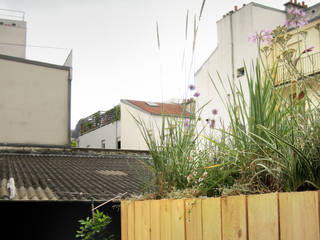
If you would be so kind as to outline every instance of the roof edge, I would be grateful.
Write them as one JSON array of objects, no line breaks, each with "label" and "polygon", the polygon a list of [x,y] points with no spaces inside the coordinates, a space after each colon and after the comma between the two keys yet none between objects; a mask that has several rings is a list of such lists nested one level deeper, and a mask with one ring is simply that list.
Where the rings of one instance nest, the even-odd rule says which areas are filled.
[{"label": "roof edge", "polygon": [[22,58],[6,55],[0,54],[0,59],[22,63],[30,64],[44,67],[57,69],[61,70],[65,70],[70,71],[71,69],[71,67],[60,65],[59,65],[48,63]]}]

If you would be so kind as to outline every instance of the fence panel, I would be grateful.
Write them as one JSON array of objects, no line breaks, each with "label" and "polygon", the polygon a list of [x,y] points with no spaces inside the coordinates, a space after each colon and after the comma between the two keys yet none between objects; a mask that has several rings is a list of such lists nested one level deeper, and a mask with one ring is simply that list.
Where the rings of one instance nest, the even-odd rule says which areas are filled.
[{"label": "fence panel", "polygon": [[[171,201],[173,200],[160,200],[160,218],[161,222],[160,227],[160,232],[161,240],[171,240],[171,231],[175,229],[172,229],[171,218]],[[173,238],[172,240],[174,240]]]},{"label": "fence panel", "polygon": [[294,193],[280,193],[279,196],[280,218],[280,224],[281,240],[299,240],[303,239],[314,240],[320,240],[319,227],[319,192],[296,192]]},{"label": "fence panel", "polygon": [[150,223],[151,231],[151,239],[154,240],[159,240],[161,239],[160,235],[161,229],[160,231],[161,226],[160,209],[160,200],[154,200],[150,201],[150,215],[151,219]]},{"label": "fence panel", "polygon": [[235,196],[219,198],[166,200],[136,201],[125,201],[121,202],[121,227],[122,240],[224,240],[246,239],[251,240],[267,240],[271,239],[280,240],[294,240],[298,239],[315,240],[320,240],[320,211],[319,206],[320,202],[320,191],[312,192],[284,193],[275,193],[258,195],[240,196]]},{"label": "fence panel", "polygon": [[230,197],[225,197],[221,199],[222,215],[222,230],[223,240],[231,240],[240,239],[247,240],[247,230],[246,207],[246,196],[232,196]]},{"label": "fence panel", "polygon": [[203,240],[221,240],[222,235],[221,230],[221,198],[209,198],[207,199],[203,199],[202,202],[202,220]]},{"label": "fence panel", "polygon": [[268,240],[266,239],[279,240],[279,227],[278,204],[278,193],[272,193],[270,194],[254,195],[250,195],[247,197],[248,223],[248,230],[249,240]]},{"label": "fence panel", "polygon": [[128,240],[134,240],[135,238],[135,201],[129,201],[128,204],[128,209],[127,207],[128,213]]},{"label": "fence panel", "polygon": [[144,240],[150,240],[150,201],[136,201],[135,204],[135,239]]},{"label": "fence panel", "polygon": [[186,239],[188,240],[192,240],[196,239],[198,240],[202,240],[202,213],[201,200],[199,199],[186,199],[185,202],[186,220],[185,218],[186,230]]},{"label": "fence panel", "polygon": [[127,209],[128,204],[127,201],[122,201],[121,204],[121,232],[122,240],[127,240],[128,238],[128,207]]},{"label": "fence panel", "polygon": [[173,240],[178,239],[185,239],[185,213],[184,204],[185,204],[183,199],[179,199],[181,200],[175,200],[171,202],[171,214],[172,232],[172,236],[171,236]]}]

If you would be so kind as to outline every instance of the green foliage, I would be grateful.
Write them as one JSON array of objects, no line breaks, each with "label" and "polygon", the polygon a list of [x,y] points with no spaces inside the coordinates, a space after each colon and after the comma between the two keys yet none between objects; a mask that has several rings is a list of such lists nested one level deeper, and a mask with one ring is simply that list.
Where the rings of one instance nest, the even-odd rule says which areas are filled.
[{"label": "green foliage", "polygon": [[75,140],[71,140],[70,144],[72,148],[76,148],[77,146],[77,142]]},{"label": "green foliage", "polygon": [[158,197],[162,197],[173,189],[184,189],[188,186],[187,177],[196,167],[199,163],[193,159],[193,153],[196,148],[196,141],[198,137],[196,130],[196,118],[178,118],[168,117],[163,115],[161,128],[156,132],[151,131],[147,124],[140,119],[134,117],[141,131],[143,137],[148,147],[152,157],[152,161],[144,161],[144,163],[152,172],[154,176],[154,183],[155,189],[153,189]]},{"label": "green foliage", "polygon": [[94,220],[91,218],[87,217],[86,220],[79,220],[80,225],[80,229],[81,230],[77,231],[76,238],[80,238],[82,240],[113,240],[114,236],[109,234],[107,229],[107,225],[111,223],[111,218],[103,213],[96,210]]}]

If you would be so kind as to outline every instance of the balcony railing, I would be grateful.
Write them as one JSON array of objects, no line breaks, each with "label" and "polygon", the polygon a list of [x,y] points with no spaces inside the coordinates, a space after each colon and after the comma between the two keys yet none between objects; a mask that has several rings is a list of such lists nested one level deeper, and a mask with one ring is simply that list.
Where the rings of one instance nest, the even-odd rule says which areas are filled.
[{"label": "balcony railing", "polygon": [[108,111],[102,112],[104,111],[100,111],[93,114],[84,119],[81,120],[80,129],[80,135],[82,135],[86,133],[94,130],[109,124],[116,121],[120,120],[120,106],[116,106]]},{"label": "balcony railing", "polygon": [[305,57],[301,57],[297,62],[296,66],[296,70],[292,69],[290,71],[290,67],[282,65],[278,66],[276,79],[275,82],[275,86],[276,86],[292,82],[300,79],[304,76],[308,76],[316,74],[320,72],[320,52],[316,52],[318,53],[310,54]]}]

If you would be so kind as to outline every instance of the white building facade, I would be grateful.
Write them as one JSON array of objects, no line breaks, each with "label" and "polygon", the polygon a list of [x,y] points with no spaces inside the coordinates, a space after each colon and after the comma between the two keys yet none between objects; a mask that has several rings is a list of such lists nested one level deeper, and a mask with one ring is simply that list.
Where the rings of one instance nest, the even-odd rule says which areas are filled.
[{"label": "white building facade", "polygon": [[111,113],[112,109],[106,112],[98,112],[86,118],[81,120],[80,135],[78,141],[78,147],[83,148],[99,148],[114,149],[137,150],[149,150],[140,131],[139,126],[135,118],[143,123],[152,131],[157,139],[159,139],[159,131],[162,126],[163,115],[173,117],[182,117],[187,114],[182,104],[166,103],[158,103],[130,100],[121,100],[119,107],[119,116],[115,117],[116,113]]},{"label": "white building facade", "polygon": [[220,83],[220,77],[225,86],[228,86],[228,78],[232,84],[239,84],[246,85],[244,69],[244,63],[250,71],[253,62],[255,62],[258,56],[258,50],[256,44],[248,41],[248,37],[254,33],[259,32],[263,29],[268,30],[273,30],[276,26],[285,24],[286,16],[285,11],[272,8],[252,2],[239,9],[235,8],[235,11],[230,12],[217,22],[217,37],[218,35],[217,47],[207,60],[195,74],[195,81],[197,90],[201,93],[197,100],[197,106],[200,107],[206,105],[202,111],[201,117],[203,127],[208,125],[206,119],[212,119],[212,110],[215,109],[219,112],[215,119],[218,126],[221,121],[228,125],[228,113],[223,104],[212,83],[213,80],[223,97],[227,98],[230,93],[228,88],[224,90]]}]

